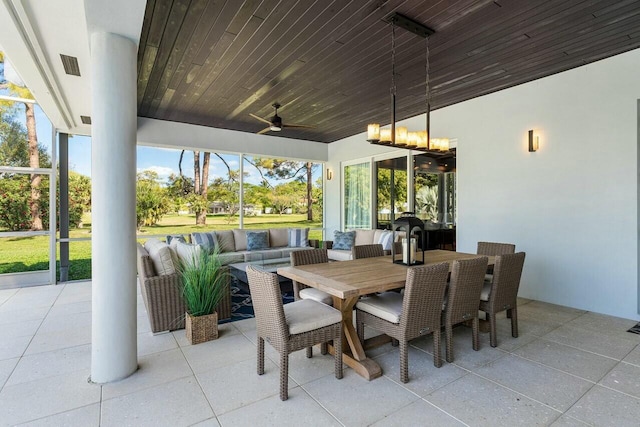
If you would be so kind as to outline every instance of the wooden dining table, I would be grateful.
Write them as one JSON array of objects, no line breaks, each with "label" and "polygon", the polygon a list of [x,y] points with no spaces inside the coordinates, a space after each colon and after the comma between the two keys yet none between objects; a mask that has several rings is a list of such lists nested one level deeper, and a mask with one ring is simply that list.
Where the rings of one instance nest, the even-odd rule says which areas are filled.
[{"label": "wooden dining table", "polygon": [[[383,371],[377,362],[367,357],[353,324],[353,309],[359,298],[364,295],[391,290],[404,287],[408,266],[401,264],[393,263],[391,255],[364,259],[278,268],[276,272],[280,275],[308,286],[324,291],[332,296],[334,307],[342,312],[343,332],[343,362],[365,378],[371,380],[381,376]],[[441,250],[425,251],[425,265],[430,265],[448,261],[451,270],[452,263],[457,260],[475,258],[481,255]],[[489,265],[493,265],[495,257],[489,256]],[[416,259],[423,259],[420,251]]]}]

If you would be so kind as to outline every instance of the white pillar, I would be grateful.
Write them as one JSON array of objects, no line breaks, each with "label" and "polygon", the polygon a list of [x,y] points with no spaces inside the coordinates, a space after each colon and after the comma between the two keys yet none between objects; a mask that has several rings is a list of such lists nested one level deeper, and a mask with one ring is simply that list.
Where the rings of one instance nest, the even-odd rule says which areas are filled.
[{"label": "white pillar", "polygon": [[135,239],[136,233],[135,189],[136,167],[136,137],[137,121],[136,96],[137,88],[136,75],[137,47],[131,40],[115,34],[102,32],[91,34],[92,134],[92,345],[91,380],[96,383],[110,382],[130,376],[137,368],[136,257]]}]

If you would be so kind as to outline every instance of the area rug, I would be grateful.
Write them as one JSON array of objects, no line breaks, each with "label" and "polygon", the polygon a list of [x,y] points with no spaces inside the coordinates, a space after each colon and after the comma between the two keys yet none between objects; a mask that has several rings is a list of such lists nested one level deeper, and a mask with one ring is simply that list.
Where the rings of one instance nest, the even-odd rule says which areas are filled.
[{"label": "area rug", "polygon": [[[234,280],[231,285],[231,318],[218,322],[221,324],[255,317],[254,314],[251,297],[249,290],[245,285]],[[283,303],[286,304],[294,301],[292,292],[285,292],[283,295]]]}]

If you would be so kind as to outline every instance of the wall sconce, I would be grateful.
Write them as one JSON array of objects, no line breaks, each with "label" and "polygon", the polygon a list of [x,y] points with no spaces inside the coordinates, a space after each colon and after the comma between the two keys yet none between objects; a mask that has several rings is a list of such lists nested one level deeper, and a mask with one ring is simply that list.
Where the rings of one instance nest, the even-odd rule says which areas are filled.
[{"label": "wall sconce", "polygon": [[326,174],[326,179],[328,180],[332,180],[333,176],[333,172],[332,169],[328,168],[327,167]]},{"label": "wall sconce", "polygon": [[528,142],[529,152],[536,152],[539,148],[539,137],[538,135],[534,135],[534,130],[529,130],[528,133]]}]

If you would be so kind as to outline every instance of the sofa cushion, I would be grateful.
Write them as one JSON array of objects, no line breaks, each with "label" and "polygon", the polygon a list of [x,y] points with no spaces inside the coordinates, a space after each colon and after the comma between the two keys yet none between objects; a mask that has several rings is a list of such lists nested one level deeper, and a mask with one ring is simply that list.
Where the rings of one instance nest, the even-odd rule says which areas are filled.
[{"label": "sofa cushion", "polygon": [[189,264],[197,261],[200,256],[201,247],[198,245],[184,243],[179,241],[175,244],[177,255],[181,263]]},{"label": "sofa cushion", "polygon": [[168,244],[157,239],[153,238],[146,241],[145,244],[145,248],[149,254],[156,272],[158,276],[173,274],[178,270],[171,250]]},{"label": "sofa cushion", "polygon": [[308,247],[309,245],[308,238],[309,228],[289,228],[289,232],[288,247]]},{"label": "sofa cushion", "polygon": [[270,248],[256,251],[243,251],[239,252],[244,256],[244,262],[260,261],[280,258],[284,257],[283,252],[281,248]]},{"label": "sofa cushion", "polygon": [[246,262],[245,261],[245,257],[244,253],[231,252],[228,252],[224,253],[220,253],[218,256],[220,261],[222,265],[228,265],[234,263]]},{"label": "sofa cushion", "polygon": [[235,244],[235,251],[243,251],[247,250],[246,232],[249,231],[254,231],[256,230],[234,229],[232,231]]},{"label": "sofa cushion", "polygon": [[236,250],[233,230],[220,230],[216,232],[216,237],[220,253],[229,252],[235,252]]},{"label": "sofa cushion", "polygon": [[191,240],[193,244],[199,245],[205,250],[211,254],[216,248],[217,244],[216,232],[195,232],[191,234]]},{"label": "sofa cushion", "polygon": [[376,230],[362,229],[355,229],[355,245],[364,245],[377,243],[379,242],[374,241],[374,235]]},{"label": "sofa cushion", "polygon": [[337,261],[344,261],[351,260],[352,258],[352,254],[351,250],[344,250],[328,249],[327,251],[327,255],[329,259]]},{"label": "sofa cushion", "polygon": [[333,245],[332,247],[333,249],[350,250],[354,244],[356,232],[354,231],[341,232],[336,230],[334,233]]},{"label": "sofa cushion", "polygon": [[289,228],[274,228],[269,230],[269,241],[271,247],[284,247],[288,246],[289,242]]}]

